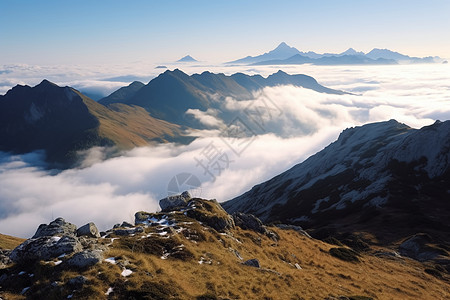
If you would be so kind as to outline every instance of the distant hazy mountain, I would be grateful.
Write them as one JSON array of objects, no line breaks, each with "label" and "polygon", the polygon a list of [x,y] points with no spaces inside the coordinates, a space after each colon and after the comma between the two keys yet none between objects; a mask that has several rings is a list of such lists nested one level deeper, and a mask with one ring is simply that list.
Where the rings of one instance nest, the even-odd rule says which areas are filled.
[{"label": "distant hazy mountain", "polygon": [[244,58],[229,62],[227,64],[269,65],[302,64],[309,63],[319,65],[332,65],[373,64],[386,64],[409,63],[433,63],[443,61],[438,57],[427,57],[421,58],[408,56],[386,49],[374,49],[366,54],[363,52],[350,48],[341,53],[329,53],[319,54],[311,51],[307,52],[302,52],[295,48],[289,46],[283,42],[275,49],[259,56],[248,56]]},{"label": "distant hazy mountain", "polygon": [[300,51],[293,47],[288,46],[285,42],[281,42],[275,49],[261,55],[255,56],[254,57],[250,56],[240,59],[233,61],[227,63],[230,64],[250,64],[268,60],[273,60],[286,59],[294,55],[302,53]]},{"label": "distant hazy mountain", "polygon": [[118,102],[125,100],[126,101],[133,97],[143,86],[145,86],[146,85],[141,82],[137,81],[133,81],[129,86],[123,87],[109,95],[109,96],[102,98],[102,99],[98,101],[104,105],[106,105]]},{"label": "distant hazy mountain", "polygon": [[19,85],[8,91],[4,96],[0,96],[0,150],[21,153],[42,149],[46,150],[48,161],[68,166],[75,162],[77,157],[77,151],[87,149],[94,146],[116,146],[120,149],[127,149],[147,144],[151,141],[162,141],[175,139],[182,133],[178,126],[153,118],[142,108],[119,104],[112,105],[108,108],[85,96],[73,88],[67,87],[60,87],[44,79],[39,85],[32,87]]},{"label": "distant hazy mountain", "polygon": [[188,55],[176,61],[179,62],[196,62],[198,61],[189,55]]},{"label": "distant hazy mountain", "polygon": [[385,59],[381,58],[374,60],[361,55],[350,55],[328,56],[323,56],[319,58],[315,59],[307,57],[298,54],[296,55],[284,60],[272,60],[264,61],[252,64],[253,65],[280,65],[303,64],[308,63],[318,65],[367,65],[390,64],[397,64],[396,60],[389,59]]},{"label": "distant hazy mountain", "polygon": [[360,230],[367,230],[377,235],[380,240],[394,234],[413,234],[417,232],[449,232],[450,226],[448,215],[450,208],[450,193],[448,184],[450,177],[450,121],[436,123],[418,130],[409,127],[394,120],[385,122],[375,123],[344,130],[336,141],[321,151],[287,171],[261,184],[257,185],[243,195],[223,204],[224,208],[231,213],[237,211],[254,214],[266,221],[276,221],[300,225],[306,228],[328,226],[355,231]]},{"label": "distant hazy mountain", "polygon": [[253,92],[269,86],[284,85],[292,85],[311,89],[321,93],[340,94],[344,94],[344,92],[327,88],[321,85],[312,77],[305,75],[290,75],[280,71],[265,78],[258,75],[251,76],[240,73],[229,76],[207,72],[190,76],[177,69],[173,71],[167,71],[161,74],[156,78],[152,80],[145,86],[139,89],[133,97],[129,98],[115,99],[111,103],[110,99],[99,101],[103,104],[107,104],[116,102],[140,106],[149,111],[152,116],[172,123],[194,127],[198,127],[198,123],[185,115],[187,109],[197,109],[201,111],[205,111],[210,108],[214,109],[218,109],[223,112],[222,106],[223,102],[222,100],[229,96],[238,99],[253,99]]},{"label": "distant hazy mountain", "polygon": [[[345,51],[337,55],[337,56],[350,55],[358,55],[363,56],[365,55],[364,52],[359,51],[359,52],[353,49],[354,48],[350,48]],[[336,55],[330,54],[331,56],[335,56]]]}]

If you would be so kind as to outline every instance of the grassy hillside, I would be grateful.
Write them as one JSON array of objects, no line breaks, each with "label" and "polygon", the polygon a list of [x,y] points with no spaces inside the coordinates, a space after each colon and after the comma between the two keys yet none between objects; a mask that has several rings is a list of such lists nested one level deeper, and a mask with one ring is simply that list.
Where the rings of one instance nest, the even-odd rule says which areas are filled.
[{"label": "grassy hillside", "polygon": [[25,240],[23,239],[11,236],[0,234],[0,249],[13,249],[23,242]]},{"label": "grassy hillside", "polygon": [[[0,296],[6,299],[41,299],[175,299],[447,299],[450,295],[449,273],[437,271],[434,266],[420,263],[410,259],[391,255],[393,250],[377,247],[373,247],[363,252],[357,252],[347,247],[334,245],[310,238],[297,231],[269,227],[280,239],[270,238],[266,235],[237,227],[221,233],[187,216],[183,211],[167,213],[149,214],[152,220],[161,220],[145,227],[143,232],[125,236],[117,236],[113,234],[106,238],[100,238],[98,243],[110,246],[104,257],[109,259],[88,269],[74,269],[58,262],[60,258],[50,261],[24,265],[15,265],[6,270],[0,270],[0,275],[7,272],[10,279]],[[88,281],[80,288],[75,288],[69,281],[82,274]],[[257,258],[261,268],[244,265],[245,260]],[[31,288],[21,295],[25,286]]]}]

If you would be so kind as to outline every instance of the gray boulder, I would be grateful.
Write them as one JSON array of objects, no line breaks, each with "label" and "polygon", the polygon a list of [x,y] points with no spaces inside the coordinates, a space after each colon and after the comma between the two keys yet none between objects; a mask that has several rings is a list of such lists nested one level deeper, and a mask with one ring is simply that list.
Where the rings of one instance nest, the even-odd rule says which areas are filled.
[{"label": "gray boulder", "polygon": [[67,264],[73,267],[80,268],[84,268],[92,266],[102,261],[103,259],[103,252],[98,250],[84,250],[84,251],[74,254],[67,262]]},{"label": "gray boulder", "polygon": [[151,218],[151,214],[143,211],[140,211],[135,213],[135,225],[142,225],[140,224],[147,225],[149,222],[149,218]]},{"label": "gray boulder", "polygon": [[93,238],[97,238],[100,237],[100,234],[98,229],[94,223],[92,222],[89,223],[81,227],[77,230],[77,236],[85,236]]},{"label": "gray boulder", "polygon": [[169,196],[160,200],[159,202],[160,208],[161,206],[162,211],[170,211],[176,208],[182,207],[186,207],[188,203],[191,199],[190,193],[186,191],[179,195]]},{"label": "gray boulder", "polygon": [[32,238],[46,237],[55,236],[76,236],[76,233],[77,227],[73,224],[66,222],[63,218],[59,217],[47,225],[48,224],[41,224]]},{"label": "gray boulder", "polygon": [[236,226],[238,226],[246,230],[252,230],[261,233],[266,233],[266,228],[260,219],[251,214],[246,214],[238,212],[236,212],[232,215]]},{"label": "gray boulder", "polygon": [[69,286],[74,289],[79,289],[85,284],[89,281],[88,280],[85,276],[79,275],[69,280],[68,283]]},{"label": "gray boulder", "polygon": [[10,256],[11,260],[17,263],[23,263],[41,260],[48,260],[59,256],[63,254],[68,254],[81,251],[82,250],[82,246],[79,240],[75,236],[51,237],[44,236],[42,237],[29,239],[17,247],[12,251]]},{"label": "gray boulder", "polygon": [[242,263],[243,265],[252,266],[250,267],[260,268],[260,264],[258,260],[259,259],[250,259]]},{"label": "gray boulder", "polygon": [[144,232],[144,228],[139,226],[138,227],[132,228],[126,228],[122,229],[122,228],[115,229],[114,228],[113,233],[119,236],[127,236],[132,235],[137,233],[141,233]]}]

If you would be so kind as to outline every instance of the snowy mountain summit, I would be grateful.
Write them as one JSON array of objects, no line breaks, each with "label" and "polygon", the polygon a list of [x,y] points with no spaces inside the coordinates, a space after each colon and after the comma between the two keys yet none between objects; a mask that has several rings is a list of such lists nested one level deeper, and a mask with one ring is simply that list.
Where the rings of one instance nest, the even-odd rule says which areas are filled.
[{"label": "snowy mountain summit", "polygon": [[308,227],[327,226],[333,222],[333,226],[361,224],[373,224],[393,225],[404,217],[407,223],[413,220],[418,224],[426,223],[431,226],[449,226],[442,212],[448,210],[450,161],[450,121],[443,122],[437,121],[432,125],[417,130],[393,120],[384,122],[374,123],[344,130],[336,141],[298,165],[266,182],[253,187],[250,191],[225,203],[224,208],[229,212],[239,211],[254,214],[266,221],[279,221],[296,224]]}]

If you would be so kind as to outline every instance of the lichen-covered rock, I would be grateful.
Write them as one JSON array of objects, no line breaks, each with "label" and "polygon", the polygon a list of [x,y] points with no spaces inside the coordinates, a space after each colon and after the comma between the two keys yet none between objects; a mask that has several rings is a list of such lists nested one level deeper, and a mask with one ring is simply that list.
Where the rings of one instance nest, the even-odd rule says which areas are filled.
[{"label": "lichen-covered rock", "polygon": [[201,222],[210,227],[211,227],[220,232],[230,229],[235,227],[234,221],[232,216],[228,214],[216,200],[207,200],[195,198],[189,202],[189,207],[193,208],[186,211],[187,216]]},{"label": "lichen-covered rock", "polygon": [[10,258],[11,250],[4,250],[0,249],[0,269],[4,268],[13,262],[11,260]]},{"label": "lichen-covered rock", "polygon": [[74,254],[67,262],[67,264],[73,267],[80,268],[84,268],[95,265],[103,260],[103,252],[99,250],[84,250],[84,251]]},{"label": "lichen-covered rock", "polygon": [[48,260],[59,256],[63,254],[68,254],[81,251],[82,247],[80,241],[76,237],[70,236],[66,236],[60,237],[56,236],[50,237],[44,236],[42,237],[29,239],[17,247],[12,251],[10,256],[11,260],[17,263],[23,263],[41,260]]},{"label": "lichen-covered rock", "polygon": [[190,193],[186,191],[179,195],[169,196],[160,200],[159,202],[160,208],[161,206],[162,211],[168,211],[181,207],[185,207],[191,199]]},{"label": "lichen-covered rock", "polygon": [[41,224],[32,238],[46,237],[55,236],[76,236],[77,227],[75,225],[65,221],[63,218],[59,217],[47,225],[48,224]]},{"label": "lichen-covered rock", "polygon": [[100,234],[98,229],[94,223],[92,222],[89,223],[81,227],[77,230],[77,236],[85,236],[93,238],[97,238],[100,237]]}]

